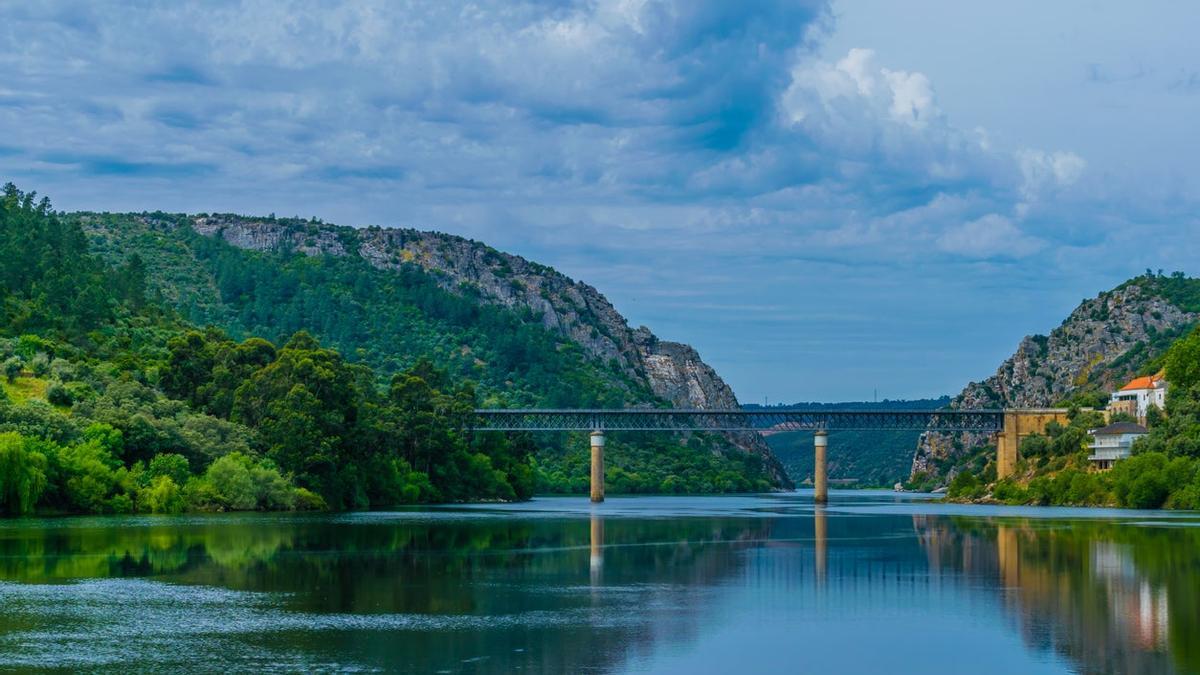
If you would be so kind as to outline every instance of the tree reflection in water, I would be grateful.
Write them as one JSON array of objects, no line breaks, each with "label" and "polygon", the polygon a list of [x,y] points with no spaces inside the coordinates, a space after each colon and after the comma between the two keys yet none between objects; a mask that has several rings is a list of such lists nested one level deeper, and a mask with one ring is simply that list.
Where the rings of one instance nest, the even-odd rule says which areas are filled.
[{"label": "tree reflection in water", "polygon": [[[421,671],[460,666],[462,659],[475,656],[495,660],[491,669],[559,670],[608,669],[626,653],[665,634],[672,639],[688,639],[705,589],[739,569],[738,550],[769,537],[770,519],[707,519],[495,518],[466,517],[447,512],[434,519],[391,518],[378,514],[338,517],[239,516],[141,519],[74,521],[46,521],[0,531],[0,578],[12,582],[56,583],[90,579],[144,579],[191,587],[211,587],[263,595],[227,597],[235,606],[204,606],[229,627],[227,650],[257,649],[266,654],[332,655],[333,661],[299,661],[304,666],[344,667],[343,656],[372,667]],[[113,604],[95,599],[94,615],[75,613],[68,621],[88,624],[99,635],[124,592],[153,604],[156,591],[144,586],[110,585],[93,587],[63,586],[74,599],[112,594]],[[60,617],[11,612],[0,618],[0,636],[36,627],[43,636],[66,628]],[[141,621],[179,621],[176,613],[158,615],[150,607]],[[71,643],[53,645],[59,656],[70,654]],[[171,626],[148,631],[169,638]],[[255,607],[252,621],[243,612],[247,603]],[[204,622],[203,630],[223,631]]]},{"label": "tree reflection in water", "polygon": [[1026,643],[1036,649],[1055,652],[1069,659],[1084,673],[1141,673],[1200,672],[1200,544],[1200,531],[1197,527],[1076,520],[941,518],[913,516],[913,525],[927,552],[931,568],[972,578],[992,579]]},{"label": "tree reflection in water", "polygon": [[[195,668],[198,654],[206,670],[294,670],[607,671],[640,666],[669,668],[673,657],[701,652],[726,637],[739,646],[704,655],[699,665],[753,670],[816,662],[869,669],[899,664],[964,663],[986,650],[1012,655],[1012,634],[1020,635],[1026,647],[1013,661],[1082,672],[1199,672],[1200,529],[1178,520],[1170,527],[1080,519],[935,516],[939,509],[886,500],[876,495],[817,509],[801,498],[633,499],[598,509],[565,501],[504,508],[416,510],[390,514],[143,517],[6,521],[0,534],[0,668],[118,666],[134,670]],[[865,625],[884,632],[891,651],[883,656],[859,649]],[[955,635],[930,646],[929,620]],[[980,617],[982,621],[953,624],[956,616]]]}]

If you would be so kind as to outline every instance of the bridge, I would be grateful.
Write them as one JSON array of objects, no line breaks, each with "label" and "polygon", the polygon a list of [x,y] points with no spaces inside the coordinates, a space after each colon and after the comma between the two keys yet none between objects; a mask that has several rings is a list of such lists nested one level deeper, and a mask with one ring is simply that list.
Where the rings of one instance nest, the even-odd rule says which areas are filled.
[{"label": "bridge", "polygon": [[1020,438],[1043,432],[1049,422],[1067,423],[1067,409],[901,410],[800,410],[778,409],[729,410],[636,408],[630,409],[475,409],[474,431],[537,432],[566,431],[591,432],[591,501],[602,502],[604,498],[604,448],[606,431],[666,432],[751,432],[764,434],[791,431],[814,431],[814,500],[821,504],[828,500],[826,461],[829,431],[848,430],[926,431],[950,434],[971,433],[992,435],[996,438],[998,478],[1009,476],[1015,469]]}]

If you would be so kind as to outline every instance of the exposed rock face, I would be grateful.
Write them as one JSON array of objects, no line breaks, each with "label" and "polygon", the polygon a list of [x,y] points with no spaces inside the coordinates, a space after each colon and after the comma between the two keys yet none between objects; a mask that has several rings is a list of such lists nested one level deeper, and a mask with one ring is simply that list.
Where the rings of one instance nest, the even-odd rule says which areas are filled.
[{"label": "exposed rock face", "polygon": [[[740,407],[735,394],[690,345],[659,340],[645,326],[635,330],[599,291],[545,266],[491,248],[479,242],[441,233],[376,227],[360,229],[331,226],[296,220],[261,220],[225,215],[194,217],[192,227],[202,235],[218,237],[236,247],[260,251],[293,250],[309,255],[359,255],[377,269],[395,269],[412,262],[437,276],[444,288],[457,292],[465,284],[477,290],[484,301],[519,310],[528,310],[543,326],[580,345],[587,355],[604,363],[614,363],[632,380],[645,383],[656,395],[677,407],[722,409]],[[783,468],[757,434],[728,436],[737,446],[762,458],[770,473],[783,485],[790,485]]]},{"label": "exposed rock face", "polygon": [[[1167,300],[1151,293],[1138,283],[1129,283],[1084,302],[1057,328],[1048,335],[1025,336],[1014,355],[1003,362],[995,374],[981,382],[972,382],[952,401],[951,407],[967,409],[1048,407],[1084,387],[1109,391],[1122,385],[1140,363],[1121,363],[1121,358],[1135,348],[1144,349],[1155,334],[1178,330],[1196,322],[1200,315],[1183,311]],[[968,434],[955,441],[950,435],[926,433],[922,437],[912,463],[912,475],[935,469],[933,461],[961,454],[990,441],[984,435]]]}]

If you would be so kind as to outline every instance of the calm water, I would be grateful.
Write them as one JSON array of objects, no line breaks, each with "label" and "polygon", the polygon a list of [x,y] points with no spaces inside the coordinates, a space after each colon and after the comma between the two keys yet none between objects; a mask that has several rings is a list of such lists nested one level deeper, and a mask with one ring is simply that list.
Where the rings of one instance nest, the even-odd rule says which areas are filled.
[{"label": "calm water", "polygon": [[50,666],[114,670],[390,670],[425,672],[846,672],[1147,673],[1200,672],[1200,515],[1087,510],[956,507],[886,494],[840,492],[828,508],[814,512],[810,494],[703,498],[614,498],[596,510],[582,499],[546,499],[515,506],[432,509],[370,514],[78,518],[0,522],[0,669],[17,670]]}]

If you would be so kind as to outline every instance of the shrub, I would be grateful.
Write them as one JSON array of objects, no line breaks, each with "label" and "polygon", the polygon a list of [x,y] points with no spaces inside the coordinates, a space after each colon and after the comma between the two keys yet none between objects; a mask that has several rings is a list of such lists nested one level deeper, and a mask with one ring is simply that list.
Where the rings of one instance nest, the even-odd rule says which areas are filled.
[{"label": "shrub", "polygon": [[46,377],[50,372],[50,359],[45,352],[39,352],[33,356],[30,362],[31,369],[34,375],[38,377]]},{"label": "shrub", "polygon": [[11,385],[23,370],[24,362],[17,356],[13,356],[4,361],[3,365],[5,377]]},{"label": "shrub", "polygon": [[294,489],[294,508],[301,510],[323,510],[327,509],[327,505],[324,499],[319,495],[303,487]]},{"label": "shrub", "polygon": [[1029,500],[1029,495],[1027,491],[1012,480],[1007,478],[997,482],[993,489],[993,498],[999,501],[1016,504],[1025,503]]},{"label": "shrub", "polygon": [[181,513],[185,507],[185,502],[182,490],[171,476],[163,474],[153,478],[149,487],[143,490],[140,496],[140,504],[142,509],[154,513]]},{"label": "shrub", "polygon": [[48,388],[46,393],[47,401],[53,405],[63,407],[69,407],[73,402],[73,398],[67,388],[60,382],[54,382]]}]

